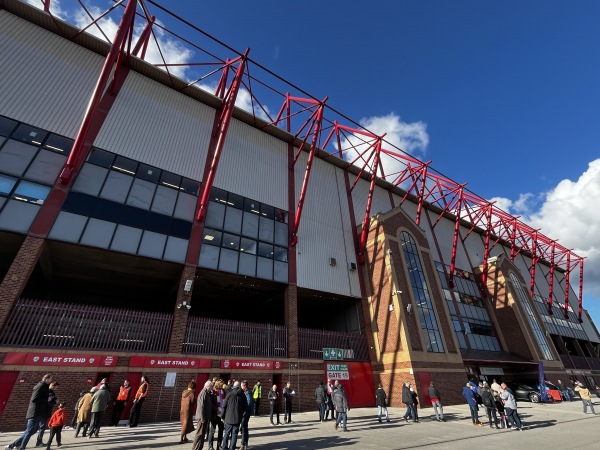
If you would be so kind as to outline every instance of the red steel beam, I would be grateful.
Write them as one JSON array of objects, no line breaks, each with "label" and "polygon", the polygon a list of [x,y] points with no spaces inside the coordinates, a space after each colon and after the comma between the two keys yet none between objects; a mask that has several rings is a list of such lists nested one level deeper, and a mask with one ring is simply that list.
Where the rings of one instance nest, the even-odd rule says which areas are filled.
[{"label": "red steel beam", "polygon": [[555,243],[552,243],[551,258],[550,264],[549,279],[549,283],[548,302],[547,306],[549,315],[553,315],[553,310],[552,306],[553,302],[553,285],[554,281],[555,259]]},{"label": "red steel beam", "polygon": [[571,252],[567,253],[567,264],[568,268],[565,275],[565,288],[564,309],[565,307],[564,315],[567,320],[568,318],[569,299],[570,283],[570,273],[572,269],[571,264]]},{"label": "red steel beam", "polygon": [[583,281],[584,265],[584,261],[582,257],[580,260],[580,275],[579,296],[579,302],[578,307],[579,321],[582,322],[582,313],[583,309],[582,305],[583,301]]}]

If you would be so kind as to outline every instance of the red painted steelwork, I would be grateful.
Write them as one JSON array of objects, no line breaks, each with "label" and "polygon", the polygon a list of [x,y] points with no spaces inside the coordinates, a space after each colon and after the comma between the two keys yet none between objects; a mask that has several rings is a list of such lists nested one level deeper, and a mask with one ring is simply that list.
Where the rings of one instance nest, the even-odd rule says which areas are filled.
[{"label": "red painted steelwork", "polygon": [[549,286],[548,301],[547,306],[549,315],[553,315],[553,310],[552,306],[553,300],[553,288],[554,280],[555,258],[555,243],[552,244],[552,249],[550,265],[549,278]]},{"label": "red painted steelwork", "polygon": [[564,315],[567,320],[568,318],[569,300],[570,280],[570,276],[571,268],[570,261],[571,253],[567,253],[567,267],[569,267],[565,275],[565,288],[564,311]]}]

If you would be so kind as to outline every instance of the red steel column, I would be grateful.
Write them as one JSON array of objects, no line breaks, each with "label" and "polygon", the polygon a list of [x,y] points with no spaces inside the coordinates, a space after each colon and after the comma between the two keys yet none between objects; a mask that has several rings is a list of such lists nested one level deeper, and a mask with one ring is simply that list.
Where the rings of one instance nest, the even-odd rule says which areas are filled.
[{"label": "red steel column", "polygon": [[569,296],[570,286],[570,274],[572,269],[571,266],[571,254],[570,250],[567,254],[567,269],[565,277],[565,294],[564,307],[565,309],[564,314],[566,319],[568,319]]},{"label": "red steel column", "polygon": [[548,311],[549,315],[553,315],[553,310],[552,306],[553,302],[553,285],[554,281],[555,259],[555,247],[556,243],[552,241],[551,256],[551,262],[549,276],[549,282],[548,307]]}]

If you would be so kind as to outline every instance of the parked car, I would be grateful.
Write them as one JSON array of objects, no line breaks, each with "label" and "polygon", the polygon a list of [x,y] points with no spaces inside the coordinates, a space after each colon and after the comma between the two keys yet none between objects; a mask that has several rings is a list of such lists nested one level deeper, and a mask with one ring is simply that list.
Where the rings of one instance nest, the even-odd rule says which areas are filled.
[{"label": "parked car", "polygon": [[[514,395],[517,400],[527,400],[538,404],[542,399],[538,380],[518,380],[511,382],[507,382],[507,386],[513,391]],[[555,385],[549,382],[546,382],[546,390],[548,397],[548,401],[561,401],[562,399],[560,391]]]}]

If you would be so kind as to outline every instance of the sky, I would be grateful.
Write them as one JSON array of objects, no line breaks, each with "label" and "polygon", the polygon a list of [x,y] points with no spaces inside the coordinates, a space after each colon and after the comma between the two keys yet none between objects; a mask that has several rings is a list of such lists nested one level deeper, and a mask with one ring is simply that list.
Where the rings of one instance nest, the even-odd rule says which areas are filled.
[{"label": "sky", "polygon": [[[584,306],[600,326],[600,127],[597,120],[600,101],[600,26],[600,2],[591,0],[520,0],[486,1],[472,0],[320,1],[286,2],[270,0],[189,1],[173,0],[162,3],[175,13],[242,53],[250,47],[249,57],[318,98],[329,96],[328,104],[376,133],[387,132],[389,140],[423,161],[433,160],[432,167],[484,198],[497,201],[499,206],[585,258]],[[174,44],[170,51],[183,62],[194,57]],[[55,8],[68,15],[68,0],[54,3]],[[109,3],[105,0],[85,1],[103,11]]]}]

